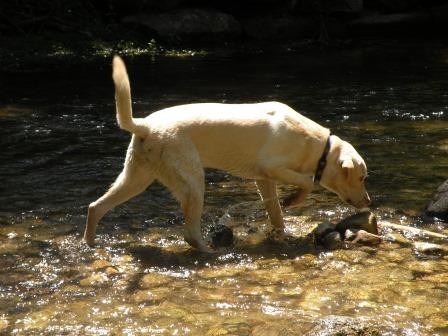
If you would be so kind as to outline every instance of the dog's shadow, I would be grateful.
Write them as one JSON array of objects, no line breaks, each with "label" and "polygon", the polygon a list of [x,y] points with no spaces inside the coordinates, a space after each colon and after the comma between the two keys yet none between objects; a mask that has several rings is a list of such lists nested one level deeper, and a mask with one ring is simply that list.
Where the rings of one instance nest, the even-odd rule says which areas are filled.
[{"label": "dog's shadow", "polygon": [[268,237],[255,244],[249,244],[243,241],[236,240],[231,247],[221,248],[217,249],[214,253],[208,253],[199,251],[192,248],[181,249],[173,251],[165,248],[151,245],[134,245],[127,248],[130,254],[138,260],[142,269],[159,268],[171,268],[176,267],[197,270],[202,268],[222,265],[232,263],[239,263],[243,260],[274,259],[282,260],[289,259],[293,259],[308,254],[317,254],[318,250],[312,236],[298,237],[290,235],[285,235],[281,237]]}]

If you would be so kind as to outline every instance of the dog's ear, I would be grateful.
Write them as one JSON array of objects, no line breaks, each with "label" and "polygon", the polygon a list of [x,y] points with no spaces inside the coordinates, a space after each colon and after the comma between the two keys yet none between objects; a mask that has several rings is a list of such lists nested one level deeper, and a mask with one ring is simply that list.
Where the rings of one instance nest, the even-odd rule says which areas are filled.
[{"label": "dog's ear", "polygon": [[345,176],[349,180],[354,169],[354,165],[353,161],[351,157],[343,157],[345,158],[341,158],[340,162]]},{"label": "dog's ear", "polygon": [[346,157],[341,160],[341,164],[342,168],[347,169],[352,169],[354,168],[354,164],[352,159]]}]

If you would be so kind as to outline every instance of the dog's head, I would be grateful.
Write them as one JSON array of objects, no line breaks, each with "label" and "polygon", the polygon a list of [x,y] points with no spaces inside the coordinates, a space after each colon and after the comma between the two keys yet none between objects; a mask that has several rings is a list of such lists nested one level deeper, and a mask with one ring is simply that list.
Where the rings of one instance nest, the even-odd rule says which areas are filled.
[{"label": "dog's head", "polygon": [[367,168],[363,159],[349,143],[335,136],[332,136],[332,141],[329,153],[327,159],[327,165],[324,171],[320,182],[323,187],[335,193],[345,202],[359,209],[368,207],[370,203],[370,198],[365,187],[365,182],[367,175]]}]

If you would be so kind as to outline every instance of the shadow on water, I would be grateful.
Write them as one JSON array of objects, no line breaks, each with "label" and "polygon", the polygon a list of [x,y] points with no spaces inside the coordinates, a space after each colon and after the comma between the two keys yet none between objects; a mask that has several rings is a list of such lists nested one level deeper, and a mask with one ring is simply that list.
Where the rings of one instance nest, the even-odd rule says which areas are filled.
[{"label": "shadow on water", "polygon": [[179,251],[168,251],[164,248],[146,245],[142,246],[131,246],[127,249],[132,255],[138,259],[144,269],[155,267],[161,268],[178,267],[186,267],[190,269],[199,269],[204,267],[217,266],[229,263],[238,263],[243,259],[258,259],[262,258],[283,260],[284,259],[294,259],[307,254],[317,254],[317,250],[312,237],[305,237],[285,236],[280,240],[276,240],[272,238],[268,237],[254,245],[242,245],[219,249],[216,253],[203,253],[199,251],[190,249]]}]

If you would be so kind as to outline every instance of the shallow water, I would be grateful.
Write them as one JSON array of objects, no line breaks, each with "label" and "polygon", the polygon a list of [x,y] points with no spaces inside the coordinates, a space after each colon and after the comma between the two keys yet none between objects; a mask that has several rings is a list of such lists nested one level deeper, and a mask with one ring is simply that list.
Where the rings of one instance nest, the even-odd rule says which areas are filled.
[{"label": "shallow water", "polygon": [[[89,249],[81,241],[87,204],[99,197],[120,171],[129,136],[116,127],[109,64],[75,69],[19,74],[2,74],[0,78],[0,124],[2,128],[0,163],[0,334],[28,335],[337,335],[419,335],[448,335],[448,256],[426,255],[405,244],[385,242],[376,247],[350,246],[332,251],[314,245],[308,234],[318,222],[338,220],[354,212],[332,195],[317,187],[302,209],[286,211],[288,239],[267,238],[270,228],[253,184],[213,170],[207,173],[206,207],[202,221],[208,225],[222,223],[232,228],[236,237],[235,247],[212,255],[192,251],[182,240],[182,217],[177,204],[161,185],[155,184],[146,192],[107,215],[98,230],[97,248]],[[412,226],[423,225],[417,217],[438,185],[448,176],[448,48],[434,43],[389,47],[387,53],[373,46],[325,54],[284,51],[280,53],[242,53],[235,55],[211,55],[206,57],[137,59],[129,64],[136,115],[142,115],[162,107],[191,102],[251,102],[277,100],[287,103],[354,144],[365,159],[369,168],[368,187],[373,200],[372,209],[381,220]],[[448,234],[447,224],[436,223],[424,228]],[[410,241],[425,241],[425,237],[405,234]],[[282,185],[280,193],[285,196],[291,188]],[[431,241],[444,245],[448,241]]]}]

